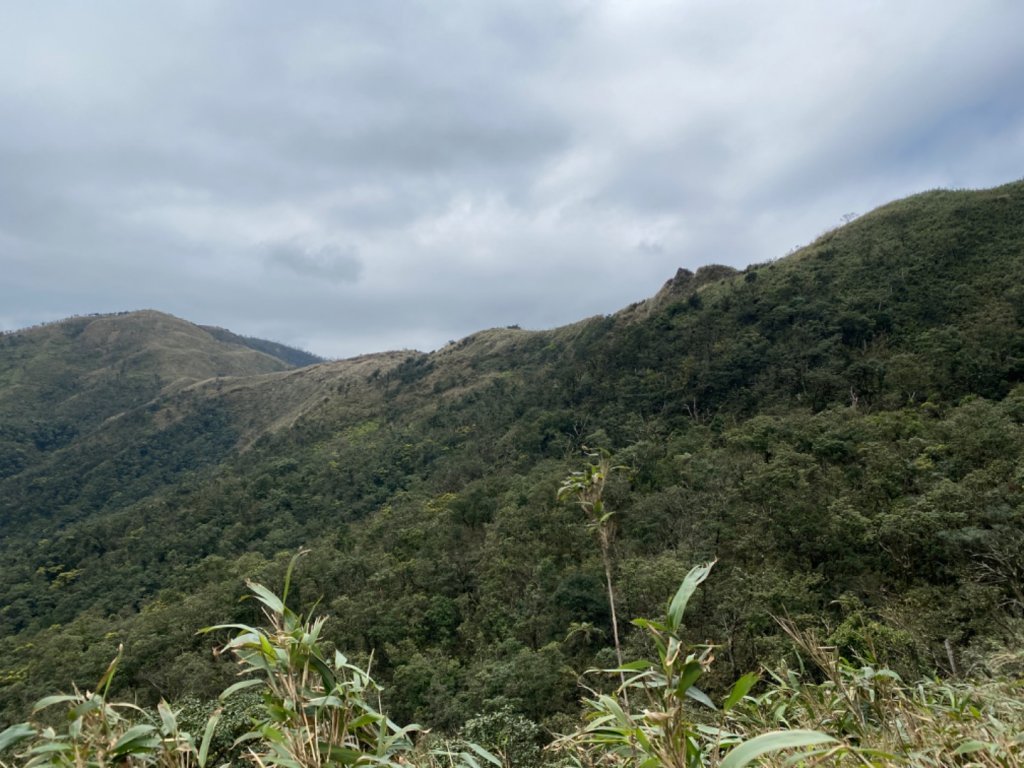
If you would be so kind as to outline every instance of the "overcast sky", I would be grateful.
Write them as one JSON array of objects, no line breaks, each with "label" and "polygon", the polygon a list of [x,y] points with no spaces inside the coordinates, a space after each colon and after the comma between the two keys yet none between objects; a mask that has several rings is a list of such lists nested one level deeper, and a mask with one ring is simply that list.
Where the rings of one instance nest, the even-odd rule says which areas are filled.
[{"label": "overcast sky", "polygon": [[151,308],[338,357],[397,348],[431,349],[482,328],[513,324],[542,329],[615,310],[653,294],[679,268],[721,262],[738,267],[778,257],[854,213],[927,188],[992,186],[1024,177],[1024,2],[1014,0],[806,2],[495,0],[266,2],[201,0],[166,2],[0,2],[0,330],[84,313]]}]

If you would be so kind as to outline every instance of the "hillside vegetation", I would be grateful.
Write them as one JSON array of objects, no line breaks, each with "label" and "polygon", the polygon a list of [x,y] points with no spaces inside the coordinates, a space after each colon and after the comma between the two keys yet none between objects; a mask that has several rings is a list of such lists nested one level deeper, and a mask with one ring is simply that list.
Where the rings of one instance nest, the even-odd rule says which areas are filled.
[{"label": "hillside vegetation", "polygon": [[235,674],[196,630],[213,623],[259,621],[253,602],[239,602],[247,577],[277,585],[293,552],[310,548],[294,579],[292,603],[328,614],[323,639],[373,668],[393,718],[452,731],[480,713],[512,713],[553,730],[566,727],[579,710],[578,675],[589,667],[616,665],[601,548],[579,507],[555,499],[563,478],[581,466],[583,447],[608,449],[625,469],[610,476],[604,497],[616,523],[610,551],[625,654],[632,659],[650,652],[650,639],[622,618],[658,615],[691,566],[718,558],[715,573],[689,605],[683,640],[717,646],[708,690],[723,691],[746,671],[792,662],[793,642],[776,621],[815,635],[847,658],[876,659],[904,675],[1021,674],[1024,666],[1024,296],[1024,182],[985,191],[934,191],[893,203],[834,230],[788,258],[738,271],[719,266],[679,272],[655,297],[619,312],[550,331],[485,330],[432,353],[394,352],[296,369],[286,360],[159,313],[83,318],[0,337],[0,630],[8,650],[0,660],[0,724],[20,719],[39,695],[99,679],[121,644],[125,651],[111,692],[147,704],[214,697]]}]

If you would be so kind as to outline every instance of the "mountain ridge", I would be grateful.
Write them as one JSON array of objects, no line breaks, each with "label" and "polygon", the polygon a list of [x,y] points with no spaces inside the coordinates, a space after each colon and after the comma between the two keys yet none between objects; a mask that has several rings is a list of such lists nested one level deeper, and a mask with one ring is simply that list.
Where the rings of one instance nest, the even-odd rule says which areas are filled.
[{"label": "mountain ridge", "polygon": [[[447,728],[502,700],[540,722],[572,709],[574,683],[563,671],[602,664],[608,638],[600,563],[579,511],[554,503],[554,488],[578,463],[582,446],[609,448],[632,470],[610,483],[608,502],[620,521],[617,570],[625,615],[651,615],[693,562],[718,557],[716,576],[694,614],[693,633],[723,641],[722,656],[734,670],[782,649],[772,617],[783,610],[853,653],[855,640],[840,627],[871,627],[874,645],[909,672],[943,664],[947,639],[965,658],[1010,636],[1014,584],[979,580],[979,563],[998,563],[1024,526],[1020,470],[1024,457],[1024,182],[981,192],[934,192],[894,202],[822,236],[791,257],[738,270],[719,267],[677,272],[654,297],[615,312],[550,330],[489,329],[428,353],[402,351],[158,387],[151,368],[116,370],[97,380],[106,388],[65,406],[70,362],[37,361],[43,389],[18,395],[15,357],[23,343],[0,339],[0,553],[9,565],[0,586],[0,633],[20,649],[0,665],[0,705],[12,711],[39,693],[100,674],[119,641],[126,645],[123,685],[143,700],[214,692],[219,674],[195,628],[227,619],[249,620],[246,606],[231,608],[245,578],[278,579],[290,551],[312,548],[295,585],[297,600],[324,598],[332,641],[358,655],[373,653],[399,715]],[[169,375],[214,370],[218,361],[183,364],[172,354],[160,358]],[[122,414],[114,423],[74,419],[91,401]],[[274,360],[235,345],[233,362],[274,367]],[[584,622],[596,628],[591,641],[570,634]],[[70,347],[61,334],[45,338],[57,352]]]}]

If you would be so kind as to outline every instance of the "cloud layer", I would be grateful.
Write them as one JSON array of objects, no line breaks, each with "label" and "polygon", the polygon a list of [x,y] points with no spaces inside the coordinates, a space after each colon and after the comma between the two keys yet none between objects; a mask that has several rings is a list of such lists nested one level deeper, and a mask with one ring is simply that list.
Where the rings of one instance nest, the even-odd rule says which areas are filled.
[{"label": "cloud layer", "polygon": [[779,256],[854,212],[933,186],[985,187],[1024,177],[1024,5],[1011,0],[958,3],[776,3],[547,0],[543,2],[314,2],[294,4],[198,1],[178,3],[24,3],[5,10],[0,43],[0,327],[13,328],[72,314],[146,307],[339,356],[403,347],[432,348],[483,327],[516,323],[537,329],[611,311],[654,292],[678,268],[717,262],[738,266]]}]

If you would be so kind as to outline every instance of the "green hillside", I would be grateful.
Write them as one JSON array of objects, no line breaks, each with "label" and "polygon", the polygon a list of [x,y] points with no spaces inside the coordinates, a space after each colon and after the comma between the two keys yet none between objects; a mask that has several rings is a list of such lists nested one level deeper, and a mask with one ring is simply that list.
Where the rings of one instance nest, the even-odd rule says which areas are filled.
[{"label": "green hillside", "polygon": [[238,343],[222,341],[191,323],[152,310],[111,315],[75,318],[0,337],[0,478],[21,503],[4,506],[5,528],[32,514],[44,514],[51,524],[59,524],[65,513],[78,517],[91,513],[96,499],[137,497],[188,469],[209,465],[236,447],[229,430],[220,430],[216,408],[163,408],[163,403],[188,402],[190,389],[207,383],[218,388],[263,374],[286,371],[292,367],[283,360]]},{"label": "green hillside", "polygon": [[316,355],[275,342],[257,338],[237,335],[226,329],[212,326],[199,326],[217,340],[231,344],[239,344],[270,355],[276,357],[292,366],[299,367],[325,362],[325,360]]},{"label": "green hillside", "polygon": [[0,337],[0,632],[9,650],[0,661],[0,723],[18,719],[37,696],[99,677],[121,643],[125,654],[116,686],[143,703],[218,693],[234,672],[195,630],[222,621],[257,621],[253,603],[238,602],[247,576],[276,585],[292,553],[308,546],[293,587],[296,604],[327,611],[326,638],[359,660],[371,657],[394,718],[452,730],[477,713],[511,708],[540,724],[554,725],[578,709],[578,673],[615,663],[600,550],[578,507],[556,501],[556,489],[590,446],[610,449],[621,466],[605,492],[619,529],[612,549],[624,644],[639,653],[646,642],[622,617],[657,615],[691,565],[718,557],[714,576],[689,608],[689,639],[718,644],[715,686],[791,652],[775,617],[786,616],[852,654],[869,654],[907,674],[997,671],[1024,637],[1024,219],[1024,182],[985,191],[931,192],[892,203],[828,234],[788,258],[738,271],[719,266],[679,272],[656,296],[622,311],[549,331],[484,330],[433,353],[395,352],[296,368],[230,338],[157,313],[75,320]]}]

